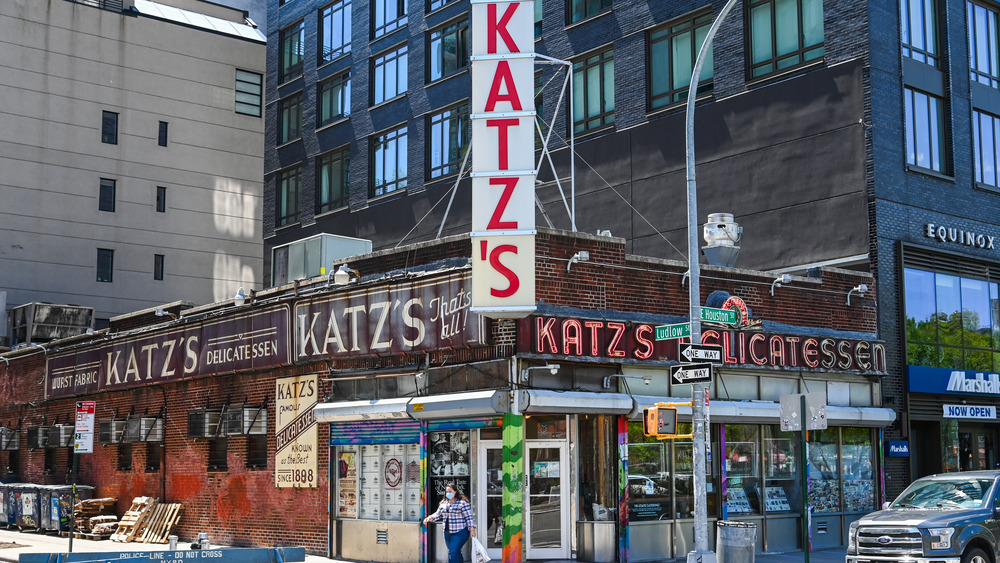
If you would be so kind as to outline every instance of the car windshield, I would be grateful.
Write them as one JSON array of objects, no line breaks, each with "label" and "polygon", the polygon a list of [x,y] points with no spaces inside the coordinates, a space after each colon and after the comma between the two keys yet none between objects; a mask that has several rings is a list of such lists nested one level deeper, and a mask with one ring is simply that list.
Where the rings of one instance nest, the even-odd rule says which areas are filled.
[{"label": "car windshield", "polygon": [[931,479],[914,481],[892,504],[892,508],[973,508],[982,506],[993,483],[992,479],[983,478],[957,477],[950,479]]}]

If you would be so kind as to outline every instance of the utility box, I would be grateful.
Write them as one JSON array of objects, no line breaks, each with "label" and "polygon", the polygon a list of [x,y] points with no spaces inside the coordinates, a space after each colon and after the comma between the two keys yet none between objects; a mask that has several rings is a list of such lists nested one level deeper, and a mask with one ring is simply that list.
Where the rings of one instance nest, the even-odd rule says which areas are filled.
[{"label": "utility box", "polygon": [[43,343],[84,333],[94,328],[95,309],[90,307],[33,302],[9,309],[6,313],[6,329],[8,346],[13,348],[19,345],[26,345],[34,343]]}]

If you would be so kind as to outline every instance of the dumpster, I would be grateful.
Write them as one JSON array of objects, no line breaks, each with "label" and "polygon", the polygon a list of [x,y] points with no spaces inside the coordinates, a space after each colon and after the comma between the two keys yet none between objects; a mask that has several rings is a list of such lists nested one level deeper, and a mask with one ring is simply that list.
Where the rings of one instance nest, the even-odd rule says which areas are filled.
[{"label": "dumpster", "polygon": [[753,563],[755,558],[756,532],[756,524],[750,522],[728,521],[717,521],[717,539],[716,554],[718,563]]},{"label": "dumpster", "polygon": [[[56,485],[50,487],[50,494],[48,500],[48,508],[42,507],[43,519],[42,528],[48,531],[69,531],[71,527],[70,519],[74,516],[73,485]],[[93,498],[94,487],[86,485],[76,485],[76,502]]]},{"label": "dumpster", "polygon": [[37,528],[41,531],[51,531],[52,529],[49,524],[50,516],[50,499],[54,490],[55,486],[51,485],[36,485],[38,493],[38,502],[39,512]]},{"label": "dumpster", "polygon": [[29,529],[34,530],[39,528],[40,520],[39,491],[37,485],[20,483],[12,486],[13,498],[15,506],[15,520],[14,524],[21,530]]}]

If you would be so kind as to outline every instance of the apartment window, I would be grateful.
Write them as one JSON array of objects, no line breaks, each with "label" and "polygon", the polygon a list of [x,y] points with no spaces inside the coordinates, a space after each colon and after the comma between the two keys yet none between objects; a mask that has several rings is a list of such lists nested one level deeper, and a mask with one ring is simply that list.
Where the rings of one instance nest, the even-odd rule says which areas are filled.
[{"label": "apartment window", "polygon": [[372,137],[372,189],[369,197],[378,197],[406,187],[407,181],[407,126]]},{"label": "apartment window", "polygon": [[235,109],[236,113],[259,117],[261,116],[262,96],[262,75],[258,73],[237,69],[235,89],[236,94],[235,101]]},{"label": "apartment window", "polygon": [[118,144],[118,113],[107,111],[102,111],[102,143],[111,144]]},{"label": "apartment window", "polygon": [[428,11],[432,11],[454,2],[458,0],[431,0],[428,5]]},{"label": "apartment window", "polygon": [[534,0],[534,37],[537,38],[541,37],[542,33],[543,9],[543,0]]},{"label": "apartment window", "polygon": [[[712,23],[712,13],[704,13],[672,23],[649,34],[649,83],[650,109],[661,108],[687,99],[691,76],[697,56]],[[709,44],[709,49],[700,75],[697,93],[701,94],[712,90],[714,73],[712,48]]]},{"label": "apartment window", "polygon": [[168,138],[168,122],[160,121],[158,131],[158,145],[162,147],[166,147]]},{"label": "apartment window", "polygon": [[938,38],[936,0],[900,0],[901,32],[902,55],[933,66],[938,65]]},{"label": "apartment window", "polygon": [[162,443],[146,442],[146,461],[145,472],[156,472],[160,470],[161,466],[161,460],[163,453],[163,447]]},{"label": "apartment window", "polygon": [[1000,49],[998,45],[998,13],[996,9],[971,2],[967,2],[967,11],[970,63],[972,80],[994,88],[1000,88],[1000,64],[998,64]]},{"label": "apartment window", "polygon": [[614,122],[615,117],[614,78],[614,59],[612,49],[574,63],[573,69],[574,91],[573,125],[575,133],[595,129]]},{"label": "apartment window", "polygon": [[290,224],[298,220],[298,203],[301,174],[301,166],[295,166],[295,167],[279,172],[277,180],[276,209],[276,226],[279,227]]},{"label": "apartment window", "polygon": [[441,111],[428,117],[429,143],[429,178],[436,178],[458,172],[468,146],[470,138],[469,105],[464,104]]},{"label": "apartment window", "polygon": [[113,266],[114,250],[108,249],[97,249],[97,282],[113,282]]},{"label": "apartment window", "polygon": [[131,443],[119,443],[117,446],[118,461],[117,466],[117,470],[123,472],[132,470],[132,465],[133,449]]},{"label": "apartment window", "polygon": [[302,96],[300,92],[279,101],[279,106],[278,110],[279,118],[279,133],[278,144],[281,145],[301,138],[301,128]]},{"label": "apartment window", "polygon": [[319,60],[321,64],[331,61],[349,52],[351,48],[351,0],[340,0],[320,10],[319,38]]},{"label": "apartment window", "polygon": [[904,97],[906,132],[907,164],[943,173],[948,171],[945,149],[944,99],[909,88],[904,88]]},{"label": "apartment window", "polygon": [[46,448],[44,452],[44,473],[49,476],[55,472],[57,464],[57,448]]},{"label": "apartment window", "polygon": [[213,438],[208,441],[208,470],[213,471],[224,471],[228,469],[227,459],[228,447],[228,438]]},{"label": "apartment window", "polygon": [[429,80],[433,81],[452,74],[468,65],[469,33],[469,24],[467,18],[458,22],[452,23],[430,32],[430,47],[428,51],[429,61]]},{"label": "apartment window", "polygon": [[567,10],[569,18],[569,23],[574,23],[598,14],[603,11],[611,9],[612,5],[612,0],[568,0],[568,5]]},{"label": "apartment window", "polygon": [[407,24],[406,7],[406,0],[373,0],[371,5],[372,7],[372,37],[377,38],[395,30]]},{"label": "apartment window", "polygon": [[823,5],[822,0],[750,0],[748,16],[750,31],[751,77],[758,77],[790,68],[822,57],[824,53],[824,38]]},{"label": "apartment window", "polygon": [[112,179],[100,178],[99,198],[99,211],[114,212],[115,210],[116,196],[116,181]]},{"label": "apartment window", "polygon": [[164,279],[164,255],[160,254],[154,254],[154,263],[153,274],[154,280],[161,281]]},{"label": "apartment window", "polygon": [[405,44],[397,48],[374,58],[373,63],[373,91],[372,96],[373,104],[377,104],[406,92],[407,88],[407,47]]},{"label": "apartment window", "polygon": [[280,31],[280,82],[286,82],[302,75],[304,55],[304,22],[300,22]]},{"label": "apartment window", "polygon": [[248,442],[246,462],[246,467],[252,469],[263,469],[267,467],[268,458],[267,451],[267,434],[251,435],[247,436]]},{"label": "apartment window", "polygon": [[350,114],[350,98],[351,82],[349,72],[321,82],[318,87],[318,126],[321,127]]},{"label": "apartment window", "polygon": [[975,179],[977,183],[996,187],[1000,187],[1000,177],[998,177],[998,169],[1000,169],[1000,158],[998,158],[998,147],[1000,147],[1000,118],[974,109],[973,117],[974,152],[975,156]]},{"label": "apartment window", "polygon": [[158,186],[156,188],[156,199],[155,206],[156,212],[164,213],[166,209],[166,187]]},{"label": "apartment window", "polygon": [[350,148],[344,148],[319,156],[317,163],[317,212],[322,213],[348,205],[349,189]]}]

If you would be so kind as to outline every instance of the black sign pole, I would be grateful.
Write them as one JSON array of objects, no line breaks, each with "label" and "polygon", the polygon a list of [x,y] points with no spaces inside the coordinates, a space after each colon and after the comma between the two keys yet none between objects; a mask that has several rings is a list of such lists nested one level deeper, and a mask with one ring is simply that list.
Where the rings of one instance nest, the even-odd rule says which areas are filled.
[{"label": "black sign pole", "polygon": [[804,563],[810,563],[810,542],[809,535],[810,527],[809,518],[808,487],[808,457],[807,453],[808,443],[807,406],[805,394],[800,394],[800,400],[801,442],[800,455],[801,463],[800,463],[802,510],[802,523]]},{"label": "black sign pole", "polygon": [[69,514],[70,526],[68,552],[73,553],[73,541],[75,533],[75,507],[77,500],[77,478],[79,458],[80,454],[76,452],[75,443],[74,446],[72,472],[72,493]]}]

